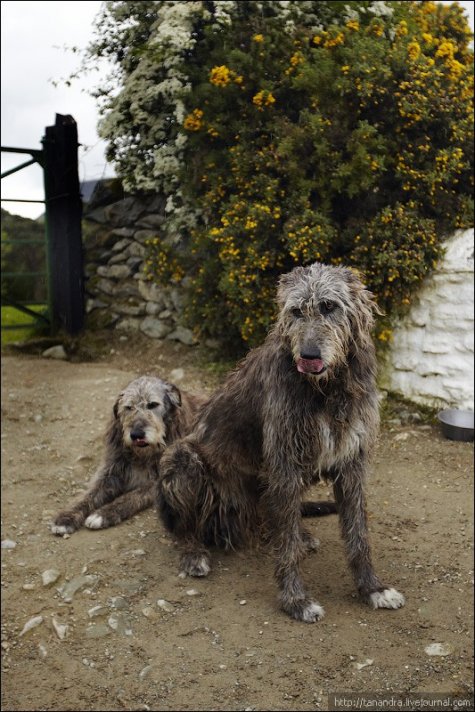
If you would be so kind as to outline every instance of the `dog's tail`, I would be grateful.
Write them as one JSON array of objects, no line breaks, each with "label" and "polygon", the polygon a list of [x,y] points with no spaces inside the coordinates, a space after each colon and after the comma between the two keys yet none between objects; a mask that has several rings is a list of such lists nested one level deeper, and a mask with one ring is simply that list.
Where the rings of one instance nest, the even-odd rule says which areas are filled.
[{"label": "dog's tail", "polygon": [[338,511],[336,503],[332,501],[307,501],[301,503],[301,513],[303,517],[324,516],[337,513]]}]

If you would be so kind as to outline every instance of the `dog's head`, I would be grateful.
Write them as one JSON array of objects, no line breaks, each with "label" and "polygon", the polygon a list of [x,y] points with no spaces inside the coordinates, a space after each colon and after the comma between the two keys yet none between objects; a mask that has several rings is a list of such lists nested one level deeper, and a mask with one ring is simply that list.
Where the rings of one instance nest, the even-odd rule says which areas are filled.
[{"label": "dog's head", "polygon": [[300,373],[313,379],[329,378],[334,370],[348,363],[351,358],[366,349],[372,349],[371,330],[374,323],[374,314],[378,309],[370,292],[366,290],[358,275],[350,269],[314,263],[306,267],[298,267],[280,278],[277,296],[280,311],[277,323],[277,331],[290,347],[297,369]]},{"label": "dog's head", "polygon": [[113,407],[113,421],[111,427],[110,440],[114,440],[122,447],[129,448],[137,457],[144,457],[153,456],[163,451],[167,443],[171,423],[176,413],[176,409],[181,406],[181,393],[177,387],[158,378],[154,377],[143,376],[132,381],[119,395]]}]

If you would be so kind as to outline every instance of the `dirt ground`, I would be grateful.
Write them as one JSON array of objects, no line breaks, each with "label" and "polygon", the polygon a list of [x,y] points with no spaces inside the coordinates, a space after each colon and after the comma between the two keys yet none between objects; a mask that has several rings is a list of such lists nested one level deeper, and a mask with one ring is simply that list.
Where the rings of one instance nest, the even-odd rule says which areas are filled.
[{"label": "dirt ground", "polygon": [[[356,599],[334,516],[308,522],[322,543],[319,551],[305,559],[303,571],[307,586],[327,611],[319,624],[296,623],[277,608],[272,559],[264,552],[214,553],[212,574],[205,580],[177,577],[178,549],[151,509],[114,528],[100,531],[82,530],[67,538],[54,537],[47,527],[52,516],[83,488],[100,459],[103,430],[118,390],[139,373],[155,373],[167,379],[175,368],[184,369],[178,386],[193,391],[210,391],[222,375],[204,367],[196,348],[108,335],[94,351],[72,353],[73,361],[52,361],[33,354],[9,354],[2,357],[2,710],[331,710],[333,693],[389,694],[438,693],[466,696],[473,692],[473,444],[443,440],[436,426],[392,419],[384,423],[369,485],[370,529],[376,568],[382,579],[405,593],[408,604],[400,610],[371,610]],[[54,568],[59,578],[45,586],[41,574]],[[326,499],[330,490],[321,484],[310,495]],[[444,655],[430,656],[425,649],[436,642]],[[22,634],[25,624],[34,618],[37,625]]]}]

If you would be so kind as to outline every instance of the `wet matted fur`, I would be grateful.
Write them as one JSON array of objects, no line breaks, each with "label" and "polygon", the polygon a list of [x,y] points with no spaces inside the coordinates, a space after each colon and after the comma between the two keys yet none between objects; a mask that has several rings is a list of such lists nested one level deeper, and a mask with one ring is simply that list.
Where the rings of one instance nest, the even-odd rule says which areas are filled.
[{"label": "wet matted fur", "polygon": [[282,608],[293,618],[312,623],[325,615],[322,607],[307,595],[298,568],[304,552],[313,546],[310,538],[301,525],[301,515],[315,513],[302,500],[303,492],[321,478],[332,483],[350,567],[361,597],[374,608],[400,608],[405,598],[395,589],[383,584],[373,570],[368,539],[364,485],[367,463],[377,435],[379,420],[374,346],[370,335],[376,307],[371,295],[351,270],[314,263],[306,268],[300,267],[281,277],[278,290],[279,317],[262,346],[252,350],[202,409],[192,433],[168,447],[162,459],[158,487],[158,502],[163,522],[181,541],[184,551],[181,562],[181,575],[206,576],[210,570],[209,546],[215,544],[229,548],[239,545],[263,518],[276,558],[275,574]]},{"label": "wet matted fur", "polygon": [[175,386],[156,377],[143,376],[131,381],[119,395],[113,407],[112,417],[105,434],[105,451],[102,463],[92,479],[87,491],[67,508],[56,515],[51,525],[52,532],[59,535],[70,534],[84,525],[91,529],[106,528],[117,524],[154,503],[154,484],[158,475],[159,462],[166,445],[190,431],[192,423],[200,404],[204,402],[204,398],[182,392]]}]

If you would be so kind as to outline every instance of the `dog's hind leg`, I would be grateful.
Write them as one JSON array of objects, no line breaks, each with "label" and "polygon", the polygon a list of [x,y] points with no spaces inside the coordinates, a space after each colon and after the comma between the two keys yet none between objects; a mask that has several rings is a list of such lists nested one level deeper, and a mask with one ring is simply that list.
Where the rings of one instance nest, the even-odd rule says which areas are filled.
[{"label": "dog's hind leg", "polygon": [[[331,501],[306,501],[301,503],[300,509],[302,517],[319,517],[337,513],[336,503]],[[312,533],[303,527],[301,529],[301,536],[306,552],[313,552],[317,550],[320,544],[318,538],[314,537]]]},{"label": "dog's hind leg", "polygon": [[178,537],[183,549],[180,565],[180,576],[184,577],[188,575],[198,577],[206,576],[211,569],[210,556],[205,544],[207,524],[215,503],[215,496],[205,475],[205,465],[199,455],[190,443],[179,442],[166,451],[161,461],[158,488],[158,508],[161,519],[166,528]]}]

